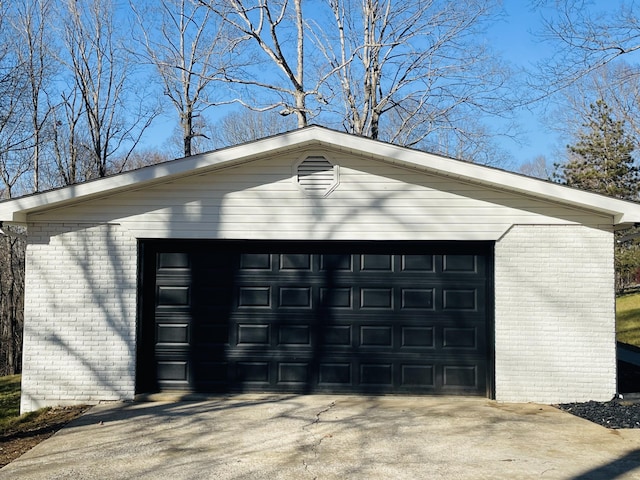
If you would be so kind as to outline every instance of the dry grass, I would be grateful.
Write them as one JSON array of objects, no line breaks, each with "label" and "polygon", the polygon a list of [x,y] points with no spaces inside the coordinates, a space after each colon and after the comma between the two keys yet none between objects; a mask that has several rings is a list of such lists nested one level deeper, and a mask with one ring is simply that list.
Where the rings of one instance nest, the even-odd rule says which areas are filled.
[{"label": "dry grass", "polygon": [[62,407],[58,408],[46,408],[25,414],[19,415],[21,375],[0,377],[0,468],[10,462],[53,434],[67,423],[87,410],[87,406]]},{"label": "dry grass", "polygon": [[640,347],[640,293],[636,293],[618,297],[616,301],[616,336],[618,341],[624,343],[634,345]]}]

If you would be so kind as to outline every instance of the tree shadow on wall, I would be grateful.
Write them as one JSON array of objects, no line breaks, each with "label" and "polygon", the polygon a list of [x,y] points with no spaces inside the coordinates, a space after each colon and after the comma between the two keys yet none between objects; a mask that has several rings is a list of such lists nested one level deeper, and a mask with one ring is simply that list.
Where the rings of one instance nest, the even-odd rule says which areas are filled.
[{"label": "tree shadow on wall", "polygon": [[[480,329],[488,329],[484,302],[474,312],[436,310],[431,298],[423,308],[403,309],[404,289],[436,296],[443,277],[443,272],[403,272],[402,288],[389,284],[390,276],[381,277],[375,262],[388,262],[387,271],[401,272],[401,253],[432,258],[435,252],[461,253],[452,246],[405,242],[386,243],[372,242],[265,242],[185,241],[181,242],[148,241],[143,248],[143,321],[138,343],[137,392],[142,393],[160,390],[190,390],[207,393],[218,392],[272,391],[298,393],[331,392],[404,393],[438,393],[444,384],[442,362],[446,360],[458,365],[481,365],[488,360],[477,358],[487,347],[486,332],[476,332],[476,348],[448,346],[449,357],[443,358],[442,340],[436,339],[436,331],[448,328],[453,331],[462,331],[482,318]],[[485,373],[480,366],[466,386],[459,386],[457,393],[485,395]],[[370,272],[359,262],[371,262]],[[403,370],[402,362],[409,364],[409,370]]]}]

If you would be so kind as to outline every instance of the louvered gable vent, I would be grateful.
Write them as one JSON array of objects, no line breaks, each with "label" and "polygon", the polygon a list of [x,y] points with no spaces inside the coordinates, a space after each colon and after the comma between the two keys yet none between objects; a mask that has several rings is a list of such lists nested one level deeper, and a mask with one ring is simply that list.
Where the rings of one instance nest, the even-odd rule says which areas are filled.
[{"label": "louvered gable vent", "polygon": [[333,190],[338,185],[338,175],[337,168],[323,156],[309,156],[297,164],[296,173],[296,179],[299,186],[307,195],[314,196],[325,196]]}]

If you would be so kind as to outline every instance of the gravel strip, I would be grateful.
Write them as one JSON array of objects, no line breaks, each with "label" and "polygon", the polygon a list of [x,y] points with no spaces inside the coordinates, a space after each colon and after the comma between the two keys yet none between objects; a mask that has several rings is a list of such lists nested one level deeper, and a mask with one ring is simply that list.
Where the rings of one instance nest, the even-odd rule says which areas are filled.
[{"label": "gravel strip", "polygon": [[611,429],[640,428],[640,403],[636,403],[622,399],[605,402],[598,402],[592,401],[584,403],[573,403],[556,405],[562,410],[595,423]]},{"label": "gravel strip", "polygon": [[598,402],[592,401],[584,403],[572,403],[555,405],[560,409],[608,428],[614,429],[635,428],[640,428],[640,393],[640,371],[640,367],[618,360],[618,389],[621,394],[621,398],[615,398],[607,402]]},{"label": "gravel strip", "polygon": [[608,402],[567,403],[560,405],[556,405],[559,409],[573,414],[578,417],[583,418],[608,428],[640,428],[640,393],[640,370],[639,366],[624,362],[618,361],[618,388],[621,398],[615,398]]}]

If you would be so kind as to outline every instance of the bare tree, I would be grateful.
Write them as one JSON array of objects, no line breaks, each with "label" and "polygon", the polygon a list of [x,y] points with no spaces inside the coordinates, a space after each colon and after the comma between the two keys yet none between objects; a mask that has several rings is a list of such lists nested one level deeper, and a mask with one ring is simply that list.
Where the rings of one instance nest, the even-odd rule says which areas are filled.
[{"label": "bare tree", "polygon": [[604,66],[583,76],[564,88],[553,97],[553,101],[556,107],[552,112],[548,121],[549,127],[559,132],[563,137],[570,138],[577,136],[582,126],[583,120],[589,116],[591,109],[591,105],[600,99],[606,103],[615,118],[624,121],[626,126],[633,135],[636,142],[636,148],[640,148],[640,82],[635,81],[640,75],[639,68],[622,61],[618,61]]},{"label": "bare tree", "polygon": [[156,114],[155,110],[147,108],[143,100],[134,95],[134,82],[131,60],[123,44],[124,38],[116,35],[116,24],[114,6],[110,0],[95,0],[91,2],[79,2],[75,0],[66,0],[61,19],[64,26],[64,47],[63,60],[69,71],[72,81],[69,91],[63,94],[68,104],[74,107],[73,118],[80,117],[74,128],[84,128],[87,136],[69,135],[69,141],[82,143],[71,147],[77,151],[83,149],[88,151],[92,164],[92,176],[104,177],[109,171],[111,158],[123,149],[129,155],[139,142],[143,132],[150,124]]},{"label": "bare tree", "polygon": [[84,130],[82,126],[82,120],[84,113],[80,94],[78,89],[70,87],[69,92],[60,92],[60,102],[52,112],[52,122],[53,142],[52,149],[55,162],[55,170],[58,182],[64,185],[69,185],[84,181],[92,177],[95,170],[93,161],[89,158],[88,151],[89,140],[82,137]]},{"label": "bare tree", "polygon": [[[238,32],[243,51],[251,52],[259,66],[240,70],[241,75],[224,74],[224,79],[237,87],[260,87],[275,94],[277,100],[266,102],[241,100],[243,104],[255,110],[279,108],[282,114],[295,113],[300,127],[314,117],[326,124],[340,124],[350,132],[409,146],[433,149],[437,138],[446,139],[446,144],[437,144],[437,152],[456,154],[463,142],[475,141],[473,151],[488,147],[480,139],[488,133],[480,117],[498,114],[507,115],[513,100],[507,89],[508,70],[500,64],[479,38],[488,24],[498,13],[499,2],[495,0],[463,0],[456,2],[441,0],[362,0],[336,0],[307,5],[298,0],[261,1],[257,2],[198,0],[213,9]],[[277,67],[279,76],[267,75],[261,65]],[[258,47],[254,50],[244,46],[248,43]]]},{"label": "bare tree", "polygon": [[14,194],[15,188],[30,169],[30,165],[24,163],[24,151],[28,148],[31,137],[27,127],[23,113],[26,99],[26,92],[25,71],[16,52],[9,21],[9,8],[0,0],[0,179],[3,185],[4,196],[11,198]]},{"label": "bare tree", "polygon": [[24,0],[20,2],[16,2],[12,16],[12,27],[13,39],[18,60],[22,66],[27,88],[25,104],[28,108],[31,133],[33,182],[33,190],[38,192],[40,185],[40,159],[45,127],[51,108],[47,101],[45,88],[51,80],[53,72],[53,64],[51,48],[53,40],[50,34],[52,6],[50,0]]},{"label": "bare tree", "polygon": [[248,142],[296,128],[296,122],[290,117],[283,117],[276,112],[272,111],[264,112],[257,112],[250,110],[242,110],[244,111],[233,112],[226,115],[214,126],[214,138],[217,144],[223,146],[237,145],[243,143]]},{"label": "bare tree", "polygon": [[194,153],[193,139],[207,135],[198,127],[197,118],[201,116],[206,109],[215,103],[211,90],[212,79],[225,69],[229,58],[230,43],[223,30],[224,22],[203,4],[188,0],[162,0],[152,7],[141,10],[132,2],[131,7],[135,13],[142,33],[141,44],[144,51],[143,60],[154,65],[160,77],[164,93],[178,112],[184,155],[188,156]]},{"label": "bare tree", "polygon": [[[258,111],[265,111],[278,108],[281,115],[295,114],[299,128],[308,124],[311,111],[307,104],[307,97],[317,95],[317,84],[312,88],[308,88],[305,82],[305,51],[306,23],[303,15],[302,0],[260,0],[256,2],[241,0],[199,0],[201,4],[207,5],[236,32],[236,51],[246,50],[245,55],[250,55],[249,60],[243,62],[247,67],[238,66],[232,71],[222,71],[218,79],[236,86],[249,87],[251,100],[240,98],[234,99],[245,107]],[[262,103],[251,92],[255,88],[268,92],[274,100]],[[259,68],[256,74],[256,64],[263,64],[276,66],[276,71],[271,77]],[[250,49],[251,45],[255,46],[257,51]]]},{"label": "bare tree", "polygon": [[[119,171],[139,169],[140,168],[165,162],[171,159],[166,153],[166,152],[154,149],[139,149],[130,154],[128,158],[114,159],[114,168]],[[126,164],[124,165],[118,165],[120,164]]]},{"label": "bare tree", "polygon": [[[582,0],[538,0],[531,3],[536,7],[553,7],[544,9],[548,13],[544,20],[544,29],[539,35],[553,46],[554,53],[552,57],[541,62],[536,86],[544,96],[554,93],[574,83],[578,80],[608,64],[632,55],[640,49],[640,16],[633,3],[619,2],[615,5],[608,4],[595,4]],[[638,82],[638,71],[628,81]]]},{"label": "bare tree", "polygon": [[32,165],[26,149],[15,149],[7,148],[4,152],[0,152],[0,180],[3,184],[1,199],[8,198],[12,198],[28,192],[27,188],[24,186],[24,182],[26,174],[31,171]]},{"label": "bare tree", "polygon": [[[14,188],[25,172],[29,170],[30,162],[23,162],[26,145],[30,136],[25,131],[21,113],[25,93],[22,67],[14,49],[7,17],[8,9],[6,4],[0,0],[0,179],[3,185],[0,189],[0,198],[12,196]],[[24,257],[25,245],[23,232],[15,232],[14,228],[5,226],[5,232],[12,235],[0,235],[0,375],[19,373],[21,365],[22,325],[23,327]]]},{"label": "bare tree", "polygon": [[20,227],[4,226],[5,235],[0,235],[0,263],[2,267],[0,271],[0,375],[4,375],[20,373],[21,369],[23,318],[24,290],[24,263],[26,242],[24,229]]},{"label": "bare tree", "polygon": [[547,161],[546,157],[539,155],[532,160],[524,163],[518,168],[518,172],[524,175],[545,180],[550,180],[553,176],[553,166]]},{"label": "bare tree", "polygon": [[[452,138],[456,136],[467,141],[477,134],[464,128],[475,124],[472,120],[488,113],[505,113],[511,106],[506,86],[509,71],[499,64],[478,38],[486,26],[496,15],[498,4],[493,1],[460,1],[382,0],[331,0],[329,4],[333,14],[333,28],[325,29],[316,42],[335,74],[325,84],[325,98],[335,94],[340,95],[344,128],[348,131],[409,146],[419,146],[437,132],[440,137]],[[454,153],[448,148],[439,148],[447,153]]]}]

